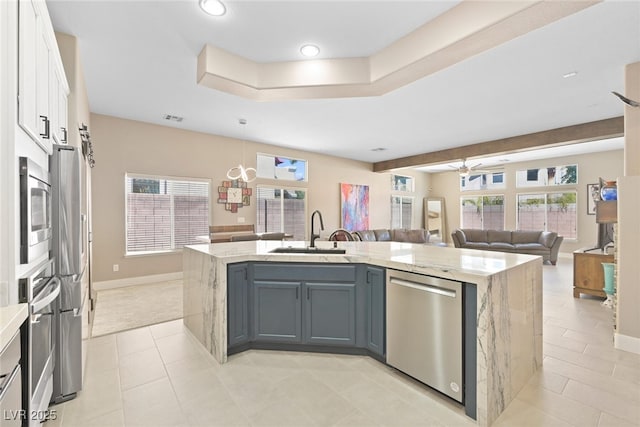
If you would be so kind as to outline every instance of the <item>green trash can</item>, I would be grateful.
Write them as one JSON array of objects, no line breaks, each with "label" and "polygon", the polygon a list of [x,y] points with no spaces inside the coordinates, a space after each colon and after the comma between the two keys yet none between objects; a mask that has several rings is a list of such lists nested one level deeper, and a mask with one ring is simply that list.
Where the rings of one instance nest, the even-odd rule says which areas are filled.
[{"label": "green trash can", "polygon": [[602,263],[604,271],[604,292],[608,295],[613,295],[615,291],[614,276],[615,267],[615,263]]}]

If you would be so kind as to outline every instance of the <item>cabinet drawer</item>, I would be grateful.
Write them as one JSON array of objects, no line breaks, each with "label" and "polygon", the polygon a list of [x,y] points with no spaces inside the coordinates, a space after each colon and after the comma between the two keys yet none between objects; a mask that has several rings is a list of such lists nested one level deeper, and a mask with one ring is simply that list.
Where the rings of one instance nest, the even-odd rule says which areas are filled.
[{"label": "cabinet drawer", "polygon": [[308,281],[320,281],[325,282],[329,281],[338,282],[356,282],[356,266],[349,264],[328,264],[324,265],[297,263],[266,263],[262,264],[256,263],[254,266],[254,279],[259,280],[283,280]]},{"label": "cabinet drawer", "polygon": [[20,335],[20,331],[18,331],[11,340],[5,347],[0,354],[0,376],[10,375],[16,365],[18,365],[21,356]]}]

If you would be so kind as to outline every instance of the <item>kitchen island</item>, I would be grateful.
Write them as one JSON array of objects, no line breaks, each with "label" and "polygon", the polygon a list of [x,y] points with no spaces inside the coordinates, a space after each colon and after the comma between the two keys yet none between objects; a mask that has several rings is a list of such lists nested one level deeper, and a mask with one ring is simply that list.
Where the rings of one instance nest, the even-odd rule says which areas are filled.
[{"label": "kitchen island", "polygon": [[[193,334],[221,364],[226,362],[228,341],[227,296],[227,272],[230,265],[257,261],[263,265],[287,263],[359,264],[403,271],[447,279],[475,285],[476,291],[476,352],[475,357],[476,379],[475,395],[477,423],[482,426],[490,426],[542,364],[542,258],[534,256],[470,250],[395,242],[339,242],[341,248],[346,249],[346,254],[302,254],[270,253],[274,249],[280,247],[306,247],[306,242],[253,241],[244,242],[189,246],[184,249],[184,323]],[[318,242],[319,246],[329,248],[332,242]]]}]

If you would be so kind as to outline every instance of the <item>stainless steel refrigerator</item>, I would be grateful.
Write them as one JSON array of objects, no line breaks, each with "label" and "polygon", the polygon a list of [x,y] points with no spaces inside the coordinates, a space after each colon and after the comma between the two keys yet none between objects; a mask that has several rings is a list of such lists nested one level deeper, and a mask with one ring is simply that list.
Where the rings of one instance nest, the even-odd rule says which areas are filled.
[{"label": "stainless steel refrigerator", "polygon": [[54,320],[55,330],[56,350],[52,402],[57,403],[72,399],[82,387],[82,311],[83,307],[82,276],[84,272],[83,253],[83,223],[81,213],[81,156],[77,147],[65,145],[54,145],[54,150],[50,160],[50,170],[52,181],[53,232],[52,251],[51,255],[54,260],[55,273],[61,280],[61,289]]}]

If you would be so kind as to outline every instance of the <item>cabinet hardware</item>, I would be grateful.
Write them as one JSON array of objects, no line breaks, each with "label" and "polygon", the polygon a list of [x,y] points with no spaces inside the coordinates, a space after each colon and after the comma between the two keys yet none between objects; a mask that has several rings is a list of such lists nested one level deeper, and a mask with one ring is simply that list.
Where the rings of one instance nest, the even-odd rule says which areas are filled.
[{"label": "cabinet hardware", "polygon": [[67,140],[67,129],[65,127],[61,127],[61,130],[63,134],[62,143],[65,143],[65,145],[68,141]]},{"label": "cabinet hardware", "polygon": [[307,298],[309,301],[310,297],[310,288],[307,288]]},{"label": "cabinet hardware", "polygon": [[50,122],[47,116],[41,115],[40,114],[40,119],[42,119],[45,125],[45,129],[44,133],[41,133],[40,136],[44,138],[42,139],[49,139],[50,137]]},{"label": "cabinet hardware", "polygon": [[299,288],[296,287],[296,300],[299,299]]},{"label": "cabinet hardware", "polygon": [[367,271],[366,276],[366,283],[371,283],[370,278],[370,271]]}]

